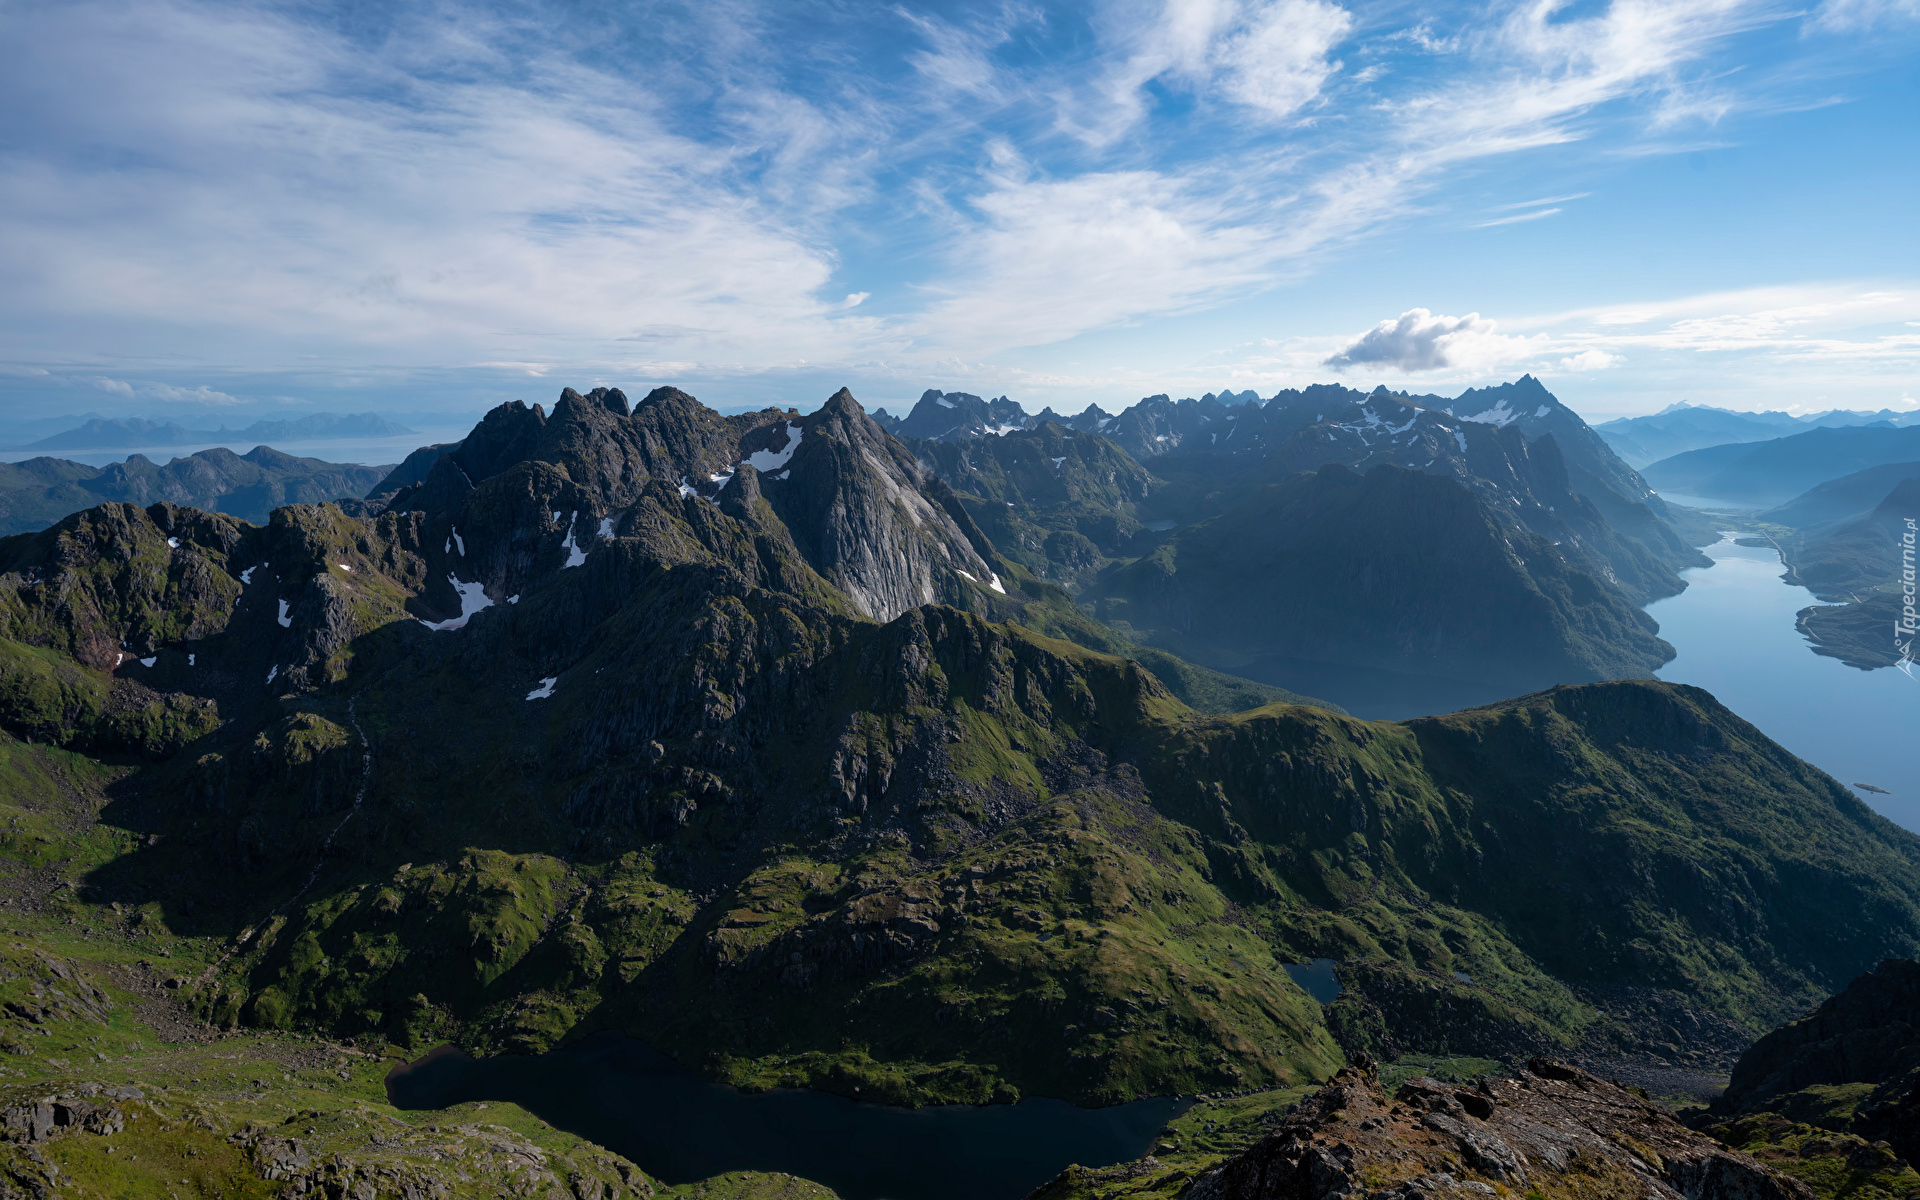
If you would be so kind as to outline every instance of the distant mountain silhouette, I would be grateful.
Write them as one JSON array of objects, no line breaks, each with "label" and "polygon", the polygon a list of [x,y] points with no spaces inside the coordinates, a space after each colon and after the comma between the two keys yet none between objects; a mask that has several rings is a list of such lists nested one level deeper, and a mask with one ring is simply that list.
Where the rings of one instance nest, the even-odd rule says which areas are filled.
[{"label": "distant mountain silhouette", "polygon": [[295,442],[306,440],[379,438],[406,435],[415,431],[371,412],[358,414],[319,413],[293,419],[260,420],[242,429],[193,430],[171,421],[157,422],[139,418],[91,418],[78,426],[24,445],[23,450],[76,451],[145,448],[232,441]]},{"label": "distant mountain silhouette", "polygon": [[1782,412],[1741,412],[1713,407],[1680,404],[1649,416],[1617,419],[1593,427],[1628,464],[1641,469],[1654,462],[1692,450],[1732,443],[1748,443],[1779,438],[1815,428],[1863,426],[1884,422],[1898,427],[1920,423],[1920,412],[1897,412],[1885,409],[1875,412],[1837,410],[1801,417]]},{"label": "distant mountain silhouette", "polygon": [[1799,529],[1806,529],[1866,513],[1874,508],[1903,480],[1920,477],[1920,461],[1879,464],[1820,484],[1783,505],[1759,514],[1762,520]]},{"label": "distant mountain silhouette", "polygon": [[1686,452],[1649,465],[1643,474],[1658,489],[1761,507],[1779,505],[1820,484],[1876,465],[1920,459],[1920,427],[1897,428],[1885,423],[1847,428],[1820,428],[1759,443],[1722,445]]},{"label": "distant mountain silhouette", "polygon": [[393,468],[334,463],[292,456],[263,445],[242,456],[220,446],[159,465],[139,454],[101,469],[48,456],[0,466],[0,536],[44,529],[68,515],[109,501],[146,505],[162,501],[230,515],[259,524],[276,506],[363,496]]}]

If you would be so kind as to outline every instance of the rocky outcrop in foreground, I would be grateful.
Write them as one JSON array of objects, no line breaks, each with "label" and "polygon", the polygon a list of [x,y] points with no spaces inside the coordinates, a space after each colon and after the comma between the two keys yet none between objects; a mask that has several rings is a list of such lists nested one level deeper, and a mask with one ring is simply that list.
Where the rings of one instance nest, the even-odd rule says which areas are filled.
[{"label": "rocky outcrop in foreground", "polygon": [[1188,1200],[1324,1200],[1348,1196],[1379,1200],[1506,1195],[1707,1200],[1810,1200],[1813,1193],[1803,1184],[1685,1127],[1664,1109],[1632,1092],[1571,1067],[1536,1058],[1514,1078],[1481,1080],[1470,1088],[1421,1078],[1409,1081],[1389,1098],[1368,1060],[1362,1059],[1308,1099],[1274,1134],[1194,1182]]}]

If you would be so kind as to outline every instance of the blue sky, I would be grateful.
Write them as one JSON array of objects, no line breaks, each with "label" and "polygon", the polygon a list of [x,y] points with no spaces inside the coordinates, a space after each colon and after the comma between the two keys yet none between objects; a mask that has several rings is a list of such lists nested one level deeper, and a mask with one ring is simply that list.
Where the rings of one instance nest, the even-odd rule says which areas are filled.
[{"label": "blue sky", "polygon": [[1053,4],[635,3],[222,3],[8,0],[0,25],[0,415],[92,410],[210,421],[324,409],[474,412],[505,398],[548,400],[563,386],[679,384],[714,404],[813,403],[845,383],[872,406],[911,398],[927,387],[1011,395],[1034,409],[1331,380],[1446,392],[1531,371],[1594,418],[1691,401],[1743,408],[1915,407],[1920,401],[1920,0],[1820,0],[1809,7],[1735,0],[1442,5],[1281,0]]}]

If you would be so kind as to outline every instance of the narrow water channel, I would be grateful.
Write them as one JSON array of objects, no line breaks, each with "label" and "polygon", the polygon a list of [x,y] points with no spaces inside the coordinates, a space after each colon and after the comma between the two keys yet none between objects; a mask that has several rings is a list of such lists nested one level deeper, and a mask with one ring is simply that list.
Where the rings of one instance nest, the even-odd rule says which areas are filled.
[{"label": "narrow water channel", "polygon": [[[1685,571],[1686,591],[1647,607],[1678,656],[1658,673],[1662,679],[1700,686],[1785,748],[1832,775],[1876,811],[1908,829],[1920,832],[1920,681],[1890,667],[1865,672],[1816,653],[1796,627],[1797,612],[1818,602],[1806,588],[1786,583],[1778,553],[1770,547],[1740,546],[1731,535],[1705,549],[1715,565]],[[1871,784],[1889,795],[1852,787],[1855,783]]]}]

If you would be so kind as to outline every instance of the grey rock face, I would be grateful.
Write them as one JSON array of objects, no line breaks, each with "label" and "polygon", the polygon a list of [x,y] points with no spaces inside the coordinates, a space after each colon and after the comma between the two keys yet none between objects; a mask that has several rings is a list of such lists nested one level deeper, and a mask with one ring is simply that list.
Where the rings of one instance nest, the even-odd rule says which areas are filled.
[{"label": "grey rock face", "polygon": [[1667,1200],[1812,1200],[1806,1185],[1687,1128],[1659,1106],[1574,1068],[1536,1058],[1515,1079],[1483,1080],[1472,1089],[1416,1078],[1388,1097],[1365,1056],[1301,1106],[1273,1135],[1196,1181],[1187,1195],[1194,1200],[1328,1200],[1341,1196],[1379,1200],[1475,1200],[1502,1187],[1557,1193],[1556,1189],[1602,1182],[1607,1194]]},{"label": "grey rock face", "polygon": [[984,586],[996,576],[955,516],[958,506],[940,503],[940,486],[927,467],[871,420],[844,388],[806,422],[803,438],[789,462],[790,477],[766,493],[813,570],[840,588],[863,614],[885,622],[914,607],[944,600],[963,603],[969,584],[958,574],[962,571]]}]

